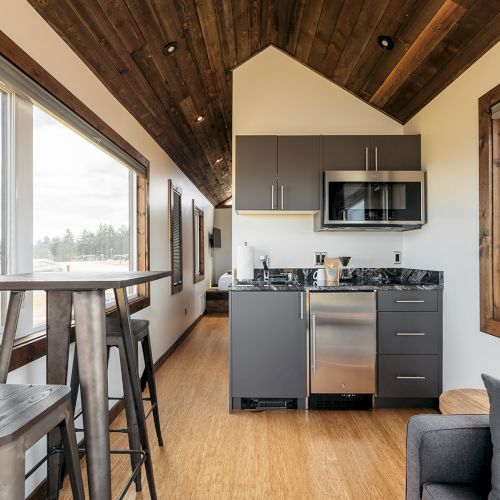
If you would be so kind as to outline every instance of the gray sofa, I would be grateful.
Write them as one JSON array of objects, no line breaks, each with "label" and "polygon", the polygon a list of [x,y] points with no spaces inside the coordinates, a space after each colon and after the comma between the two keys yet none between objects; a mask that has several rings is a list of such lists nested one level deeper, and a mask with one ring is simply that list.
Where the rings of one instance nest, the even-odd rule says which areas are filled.
[{"label": "gray sofa", "polygon": [[492,448],[488,415],[418,415],[410,418],[407,433],[407,459],[406,500],[469,500],[486,499],[491,488],[490,471]]}]

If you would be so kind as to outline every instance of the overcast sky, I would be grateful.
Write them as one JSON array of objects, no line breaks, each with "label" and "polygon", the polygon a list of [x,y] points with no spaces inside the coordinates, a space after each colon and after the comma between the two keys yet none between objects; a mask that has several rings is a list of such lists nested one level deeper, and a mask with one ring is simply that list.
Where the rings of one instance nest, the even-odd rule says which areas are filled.
[{"label": "overcast sky", "polygon": [[94,230],[102,223],[112,224],[116,227],[129,224],[129,170],[120,163],[67,127],[62,125],[46,113],[34,107],[33,170],[34,243],[45,236],[62,236],[67,228],[71,229],[76,236],[84,229]]}]

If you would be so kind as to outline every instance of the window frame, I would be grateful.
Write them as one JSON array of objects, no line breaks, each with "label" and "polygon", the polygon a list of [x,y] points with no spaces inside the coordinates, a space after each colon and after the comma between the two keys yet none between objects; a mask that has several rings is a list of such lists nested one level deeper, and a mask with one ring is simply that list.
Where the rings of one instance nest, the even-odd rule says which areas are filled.
[{"label": "window frame", "polygon": [[[500,103],[500,84],[479,99],[479,174],[480,232],[479,239],[480,261],[480,331],[500,338],[500,300],[499,271],[495,270],[500,258],[500,232],[494,228],[500,228],[500,147],[494,145],[494,133],[500,133],[500,120],[494,120],[498,123],[493,124],[492,108]],[[495,169],[499,170],[495,176]]]},{"label": "window frame", "polygon": [[[195,284],[205,280],[205,262],[204,231],[204,211],[196,206],[194,198],[192,201],[192,212],[193,234],[193,283]],[[196,216],[199,216],[198,239],[196,236]],[[196,248],[198,242],[198,252],[199,262],[197,263],[196,259],[197,255]],[[198,263],[199,274],[196,273],[197,265]]]},{"label": "window frame", "polygon": [[[149,176],[149,161],[130,144],[41,66],[0,30],[0,55],[28,77],[53,99],[67,108],[68,112],[81,121],[82,126],[94,132],[96,143],[104,143],[122,158],[129,158],[142,169],[142,173],[137,172],[136,221],[136,247],[137,269],[141,271],[149,271],[150,239]],[[44,330],[16,339],[10,365],[11,371],[46,355],[46,334]],[[130,301],[130,312],[134,313],[149,306],[151,302],[150,293],[150,284],[138,285],[138,296]],[[108,310],[109,315],[113,315],[116,308]],[[72,341],[75,333],[72,332]]]},{"label": "window frame", "polygon": [[[170,259],[170,264],[172,272],[171,283],[171,294],[174,295],[183,291],[183,241],[182,208],[182,189],[173,183],[172,179],[169,179],[168,187],[169,219],[169,237]],[[174,196],[175,194],[179,196],[179,227],[180,253],[179,257],[180,265],[180,280],[176,282],[174,274],[174,244],[173,229],[174,225],[173,221],[174,215]]]}]

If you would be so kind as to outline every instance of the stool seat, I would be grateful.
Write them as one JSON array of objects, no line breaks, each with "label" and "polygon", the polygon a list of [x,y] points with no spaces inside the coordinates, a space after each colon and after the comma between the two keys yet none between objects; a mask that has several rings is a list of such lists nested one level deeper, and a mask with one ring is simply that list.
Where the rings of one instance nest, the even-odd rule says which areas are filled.
[{"label": "stool seat", "polygon": [[66,386],[44,385],[32,385],[0,384],[0,446],[10,442],[14,441],[26,432],[33,424],[34,419],[39,419],[56,408],[57,406],[67,404],[70,400],[70,388]]},{"label": "stool seat", "polygon": [[[131,319],[132,332],[135,340],[140,340],[148,335],[149,329],[149,321],[140,319]],[[121,337],[122,334],[121,329],[120,320],[112,318],[108,318],[106,326],[107,337]]]},{"label": "stool seat", "polygon": [[85,499],[73,419],[70,388],[66,386],[52,385],[32,385],[0,384],[0,497],[11,500],[24,500],[25,478],[30,476],[47,458],[40,462],[29,472],[25,475],[25,452],[43,437],[53,430],[58,429],[61,434],[64,454],[68,467],[72,491],[74,499],[81,500]]}]

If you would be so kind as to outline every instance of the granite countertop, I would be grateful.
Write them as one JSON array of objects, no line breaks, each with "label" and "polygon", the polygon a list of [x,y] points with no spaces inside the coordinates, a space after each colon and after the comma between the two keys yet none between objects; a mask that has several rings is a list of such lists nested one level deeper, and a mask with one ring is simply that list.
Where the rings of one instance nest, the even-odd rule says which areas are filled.
[{"label": "granite countertop", "polygon": [[444,285],[434,284],[402,284],[398,283],[390,284],[371,283],[357,284],[346,282],[342,282],[337,286],[331,286],[327,285],[321,286],[315,283],[309,284],[275,285],[268,285],[258,282],[255,284],[234,284],[229,287],[229,290],[234,292],[245,291],[302,292],[306,291],[313,292],[355,291],[393,290],[442,290]]},{"label": "granite countertop", "polygon": [[[290,284],[265,284],[262,279],[262,270],[256,269],[256,279],[251,282],[235,282],[228,289],[233,292],[244,291],[302,292],[306,291],[313,292],[358,291],[391,290],[442,290],[444,286],[444,272],[401,268],[358,268],[353,270],[353,279],[349,281],[342,281],[338,286],[318,285],[316,281],[305,280],[305,276],[312,276],[313,269],[297,269],[293,270],[297,278],[295,282]],[[280,270],[271,270],[271,278],[285,272],[291,272],[291,269]]]}]

